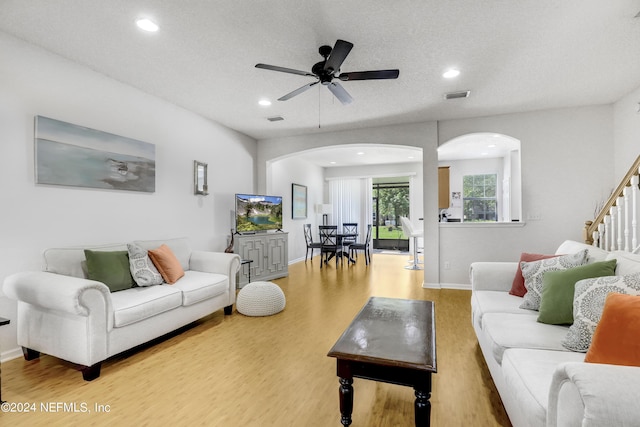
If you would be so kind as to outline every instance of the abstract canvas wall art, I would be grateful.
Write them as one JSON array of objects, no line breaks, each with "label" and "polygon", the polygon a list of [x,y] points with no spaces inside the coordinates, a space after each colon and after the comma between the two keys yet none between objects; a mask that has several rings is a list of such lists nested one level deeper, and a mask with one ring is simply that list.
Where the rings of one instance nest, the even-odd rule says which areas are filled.
[{"label": "abstract canvas wall art", "polygon": [[155,192],[155,145],[141,141],[104,132],[41,116],[35,116],[35,172],[37,184],[45,184],[146,192]]}]

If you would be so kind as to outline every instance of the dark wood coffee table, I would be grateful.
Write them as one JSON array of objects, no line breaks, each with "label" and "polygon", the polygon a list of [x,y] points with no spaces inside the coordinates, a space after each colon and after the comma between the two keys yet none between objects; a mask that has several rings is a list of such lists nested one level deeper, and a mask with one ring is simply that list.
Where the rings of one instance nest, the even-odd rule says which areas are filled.
[{"label": "dark wood coffee table", "polygon": [[431,398],[432,373],[436,373],[436,355],[434,305],[432,301],[426,301],[371,297],[329,352],[328,356],[337,358],[337,373],[340,384],[339,391],[340,401],[341,423],[346,426],[350,425],[353,406],[353,377],[413,387],[415,391],[415,426],[430,426]]}]

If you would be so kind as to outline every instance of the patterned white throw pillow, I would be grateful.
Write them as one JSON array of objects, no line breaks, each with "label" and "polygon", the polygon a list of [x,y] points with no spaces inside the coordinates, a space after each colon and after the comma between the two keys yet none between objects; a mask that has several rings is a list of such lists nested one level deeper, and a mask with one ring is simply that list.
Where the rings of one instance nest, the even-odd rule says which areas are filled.
[{"label": "patterned white throw pillow", "polygon": [[576,283],[575,287],[573,311],[574,321],[561,344],[569,350],[580,352],[587,352],[591,343],[591,339],[602,314],[606,297],[611,292],[633,295],[640,295],[640,272],[631,275],[621,276],[610,276],[581,280]]},{"label": "patterned white throw pillow", "polygon": [[150,259],[146,250],[135,244],[127,244],[129,258],[130,270],[134,280],[139,287],[157,285],[163,283],[163,278],[155,266]]},{"label": "patterned white throw pillow", "polygon": [[539,310],[541,299],[544,274],[549,271],[558,271],[580,266],[587,262],[588,249],[584,249],[576,253],[530,262],[521,262],[521,268],[527,293],[523,296],[523,301],[519,308],[533,310]]}]

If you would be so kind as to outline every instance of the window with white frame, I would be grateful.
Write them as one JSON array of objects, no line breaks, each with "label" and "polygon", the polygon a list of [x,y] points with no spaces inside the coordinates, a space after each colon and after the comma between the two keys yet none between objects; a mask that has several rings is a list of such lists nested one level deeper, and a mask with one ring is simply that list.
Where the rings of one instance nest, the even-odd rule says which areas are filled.
[{"label": "window with white frame", "polygon": [[485,222],[498,220],[497,209],[497,174],[480,174],[478,175],[465,175],[463,178],[463,217],[465,222]]}]

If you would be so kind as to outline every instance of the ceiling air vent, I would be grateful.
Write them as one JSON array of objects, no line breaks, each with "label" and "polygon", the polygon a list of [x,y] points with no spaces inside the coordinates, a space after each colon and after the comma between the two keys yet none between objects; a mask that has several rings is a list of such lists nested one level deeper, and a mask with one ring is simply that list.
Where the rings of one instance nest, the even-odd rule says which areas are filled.
[{"label": "ceiling air vent", "polygon": [[271,121],[269,122],[283,121],[284,119],[283,117],[279,116],[272,116],[274,117],[268,117],[267,120]]},{"label": "ceiling air vent", "polygon": [[446,93],[444,96],[445,99],[451,99],[466,98],[470,95],[470,91],[468,89],[467,91],[463,91]]}]

